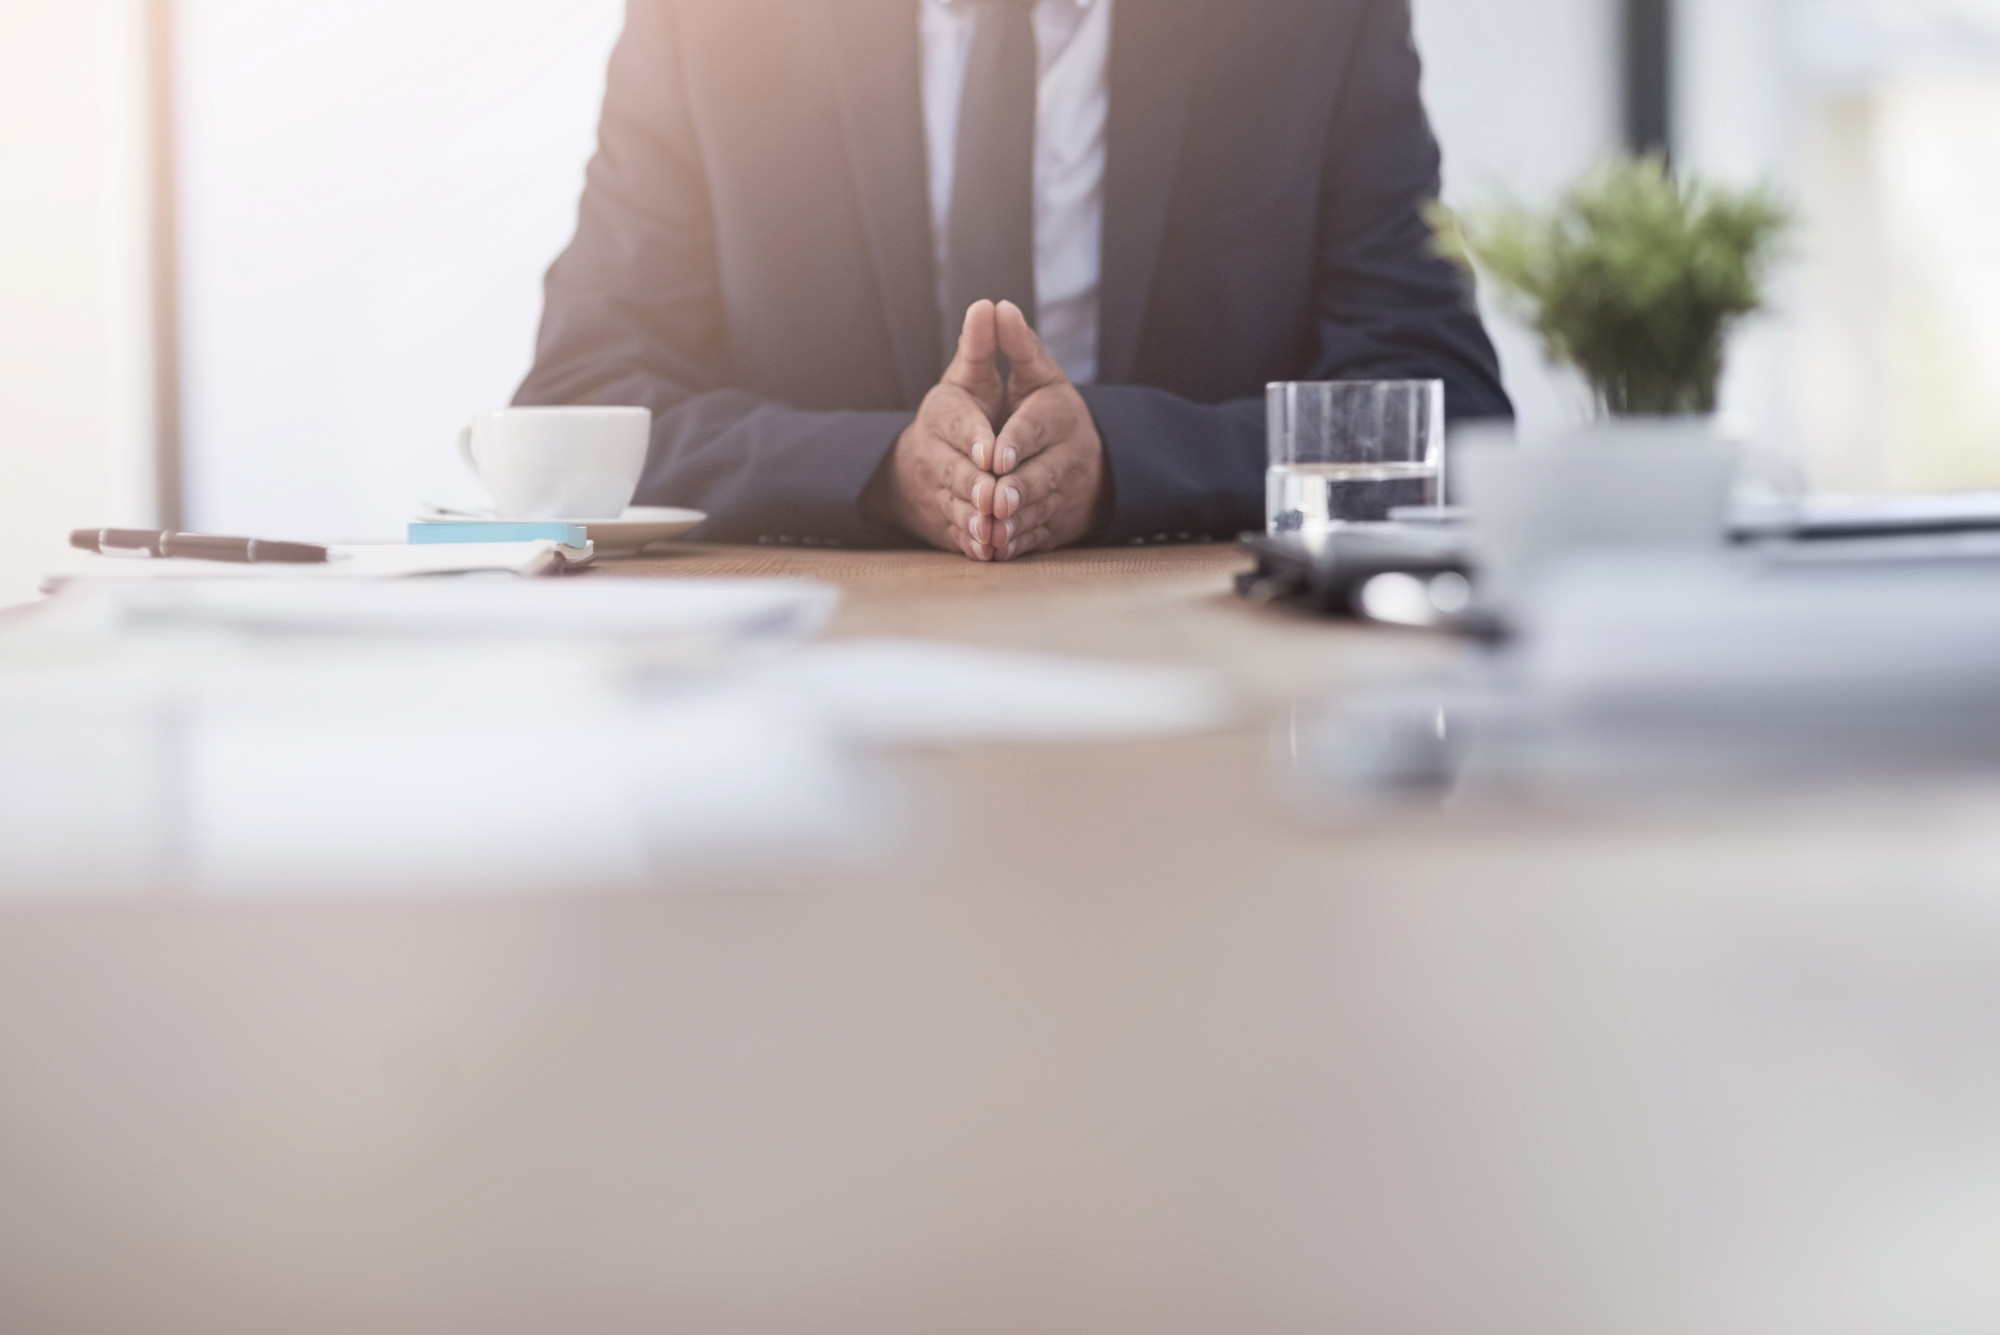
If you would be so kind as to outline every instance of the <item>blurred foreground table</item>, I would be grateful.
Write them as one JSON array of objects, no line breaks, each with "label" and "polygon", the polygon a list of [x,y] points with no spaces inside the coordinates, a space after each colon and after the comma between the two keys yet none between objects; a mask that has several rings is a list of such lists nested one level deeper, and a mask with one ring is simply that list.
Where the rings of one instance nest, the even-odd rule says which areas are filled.
[{"label": "blurred foreground table", "polygon": [[20,906],[0,910],[0,1331],[39,1332],[693,1332],[1044,1333],[1930,1331],[2000,1311],[1990,1263],[1999,1243],[2000,805],[1990,791],[1834,796],[1603,816],[1522,809],[1316,823],[1283,797],[1293,717],[1332,689],[1446,667],[1461,650],[1429,638],[1310,623],[1232,600],[1233,552],[1204,548],[1072,554],[995,569],[936,555],[691,549],[590,576],[802,575],[848,588],[836,634],[919,637],[1215,667],[1246,702],[1236,729],[1179,741],[908,753],[890,763],[921,818],[893,857],[803,876],[678,884],[641,898],[555,885],[539,899]]}]

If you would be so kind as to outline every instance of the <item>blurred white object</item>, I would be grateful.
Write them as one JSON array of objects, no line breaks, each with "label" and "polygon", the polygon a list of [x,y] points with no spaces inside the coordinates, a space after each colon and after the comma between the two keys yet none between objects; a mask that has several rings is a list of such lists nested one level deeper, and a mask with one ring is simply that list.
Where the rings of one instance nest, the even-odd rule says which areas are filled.
[{"label": "blurred white object", "polygon": [[[1450,425],[1446,449],[1447,458],[1442,499],[1443,511],[1429,517],[1435,522],[1461,522],[1469,516],[1469,460],[1474,454],[1499,451],[1513,451],[1519,448],[1521,433],[1515,422],[1508,421],[1478,420]],[[1391,514],[1392,521],[1405,521],[1404,514]]]},{"label": "blurred white object", "polygon": [[818,634],[840,602],[838,589],[804,581],[499,581],[298,583],[208,581],[77,586],[8,626],[0,652],[0,892],[18,895],[139,893],[163,888],[218,893],[623,889],[669,884],[687,867],[822,861],[868,844],[886,825],[866,773],[815,709],[779,692],[743,690],[716,667]]},{"label": "blurred white object", "polygon": [[158,665],[124,675],[109,666],[70,677],[47,671],[9,681],[0,705],[0,895],[126,894],[164,889],[236,895],[287,892],[512,892],[660,888],[684,868],[817,861],[864,847],[886,827],[865,774],[816,714],[781,695],[710,684],[648,692],[617,657],[580,645],[443,645]]},{"label": "blurred white object", "polygon": [[1526,622],[1517,660],[1522,679],[1538,691],[1574,699],[1646,696],[1860,693],[1916,706],[1967,693],[2000,699],[2000,563],[1770,567],[1748,563],[1606,560],[1572,565],[1547,584]]},{"label": "blurred white object", "polygon": [[1171,736],[1212,730],[1229,724],[1237,713],[1225,685],[1215,674],[1187,669],[1097,661],[911,641],[852,641],[815,647],[770,666],[760,679],[764,684],[819,707],[844,736],[881,745],[952,745],[1020,741],[1082,740]]},{"label": "blurred white object", "polygon": [[1479,749],[1486,760],[1582,792],[1598,784],[1866,781],[1913,773],[2000,770],[2000,564],[1782,567],[1659,560],[1572,564],[1540,591],[1508,668],[1512,721],[1490,731],[1496,746]]},{"label": "blurred white object", "polygon": [[877,824],[859,777],[826,731],[778,699],[722,691],[637,707],[599,697],[541,709],[515,697],[498,716],[424,700],[393,710],[372,702],[330,711],[225,709],[203,719],[185,737],[185,788],[175,797],[187,810],[187,881],[199,891],[235,895],[321,890],[346,894],[388,891],[532,892],[671,888],[677,874],[721,865],[767,867],[793,856],[814,861],[856,844]]},{"label": "blurred white object", "polygon": [[1878,784],[1922,776],[2000,774],[2000,559],[1781,564],[1749,556],[1599,555],[1569,559],[1545,577],[1517,616],[1512,643],[1474,674],[1433,687],[1406,686],[1345,699],[1309,731],[1299,755],[1305,786],[1352,807],[1516,790],[1595,803],[1665,790],[1699,793],[1765,785]]}]

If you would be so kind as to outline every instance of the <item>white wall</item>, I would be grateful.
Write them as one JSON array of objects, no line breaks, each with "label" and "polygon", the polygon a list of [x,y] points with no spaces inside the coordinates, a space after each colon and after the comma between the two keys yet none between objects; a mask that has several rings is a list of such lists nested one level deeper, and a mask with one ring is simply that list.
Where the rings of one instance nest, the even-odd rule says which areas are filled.
[{"label": "white wall", "polygon": [[1681,135],[1688,166],[1728,180],[1775,180],[1797,200],[1804,221],[1792,263],[1777,288],[1778,310],[1742,340],[1725,399],[1759,441],[1790,452],[1823,491],[1934,490],[2000,486],[2000,243],[1992,223],[2000,180],[2000,0],[1680,0],[1685,8]]},{"label": "white wall", "polygon": [[149,254],[145,160],[145,51],[139,0],[5,0],[0,5],[0,607],[29,599],[70,528],[144,523],[154,519]]},{"label": "white wall", "polygon": [[306,537],[393,537],[422,501],[476,503],[480,493],[455,460],[454,433],[474,411],[504,405],[530,364],[543,272],[569,236],[594,134],[606,62],[622,19],[622,0],[181,0],[186,449],[191,527]]},{"label": "white wall", "polygon": [[[1787,54],[1793,0],[1679,0],[1675,139],[1681,168],[1739,187],[1771,182],[1796,201],[1802,191],[1798,70]],[[1722,413],[1733,434],[1814,471],[1795,383],[1802,315],[1804,275],[1790,262],[1773,275],[1773,311],[1748,323],[1735,340],[1722,393]]]},{"label": "white wall", "polygon": [[[1445,154],[1447,202],[1459,207],[1505,195],[1533,202],[1546,202],[1621,143],[1620,29],[1618,0],[1415,0],[1419,46],[1427,62],[1426,96]],[[1488,316],[1525,434],[1578,419],[1589,409],[1589,396],[1575,375],[1551,368],[1531,333],[1488,301]]]}]

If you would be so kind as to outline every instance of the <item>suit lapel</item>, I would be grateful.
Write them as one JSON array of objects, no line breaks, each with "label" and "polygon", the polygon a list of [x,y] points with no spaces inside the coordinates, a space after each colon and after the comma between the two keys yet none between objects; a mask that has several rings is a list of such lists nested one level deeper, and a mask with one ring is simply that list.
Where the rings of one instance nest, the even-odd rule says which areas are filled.
[{"label": "suit lapel", "polygon": [[1120,0],[1113,13],[1105,203],[1104,253],[1101,293],[1100,380],[1114,384],[1128,381],[1134,371],[1178,173],[1181,146],[1195,86],[1205,0]]},{"label": "suit lapel", "polygon": [[943,340],[928,189],[928,164],[921,91],[922,60],[918,0],[826,0],[822,8],[828,47],[834,65],[844,131],[876,274],[888,316],[898,370],[909,404],[914,407],[936,383],[943,371]]}]

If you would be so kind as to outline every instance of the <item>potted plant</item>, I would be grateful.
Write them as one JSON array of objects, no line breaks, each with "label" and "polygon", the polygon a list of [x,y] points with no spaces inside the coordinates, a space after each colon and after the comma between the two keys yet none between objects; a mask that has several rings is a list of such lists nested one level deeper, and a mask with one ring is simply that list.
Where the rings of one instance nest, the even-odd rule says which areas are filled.
[{"label": "potted plant", "polygon": [[1539,333],[1551,358],[1583,373],[1604,413],[1612,417],[1713,415],[1729,336],[1742,321],[1767,307],[1767,278],[1793,222],[1790,211],[1768,187],[1737,192],[1673,174],[1659,158],[1618,157],[1608,162],[1543,212],[1508,201],[1464,216],[1433,208],[1441,252],[1469,271],[1483,272]]},{"label": "potted plant", "polygon": [[1462,217],[1434,208],[1440,251],[1468,270],[1485,274],[1539,333],[1552,359],[1578,369],[1595,392],[1599,421],[1522,449],[1471,449],[1464,461],[1474,517],[1474,540],[1498,600],[1518,597],[1555,559],[1603,549],[1714,550],[1724,542],[1739,454],[1717,440],[1712,424],[1729,336],[1744,319],[1766,307],[1766,281],[1792,223],[1789,211],[1768,188],[1738,192],[1675,177],[1658,158],[1617,157],[1542,212],[1508,202]]}]

